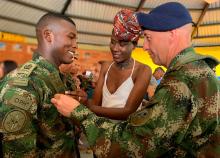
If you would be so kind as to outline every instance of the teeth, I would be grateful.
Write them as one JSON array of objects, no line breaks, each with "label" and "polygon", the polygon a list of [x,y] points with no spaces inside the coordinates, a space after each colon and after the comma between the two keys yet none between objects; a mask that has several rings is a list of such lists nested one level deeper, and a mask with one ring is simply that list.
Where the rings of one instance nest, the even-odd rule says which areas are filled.
[{"label": "teeth", "polygon": [[73,57],[74,55],[74,53],[72,51],[68,51],[68,53],[70,53]]}]

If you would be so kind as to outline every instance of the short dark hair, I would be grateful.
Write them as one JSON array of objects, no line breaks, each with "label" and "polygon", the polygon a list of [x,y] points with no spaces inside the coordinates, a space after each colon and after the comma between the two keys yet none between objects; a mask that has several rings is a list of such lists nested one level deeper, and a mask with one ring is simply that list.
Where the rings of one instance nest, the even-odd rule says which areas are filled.
[{"label": "short dark hair", "polygon": [[65,15],[57,13],[53,13],[49,12],[50,13],[47,13],[40,18],[36,25],[36,34],[38,42],[39,44],[40,42],[40,32],[44,27],[48,26],[52,23],[57,20],[64,20],[70,23],[75,26],[76,26],[74,21],[70,18]]},{"label": "short dark hair", "polygon": [[8,74],[8,73],[17,68],[17,63],[11,60],[6,60],[3,62],[4,66],[4,75]]},{"label": "short dark hair", "polygon": [[75,26],[76,26],[74,21],[72,19],[65,15],[57,13],[53,13],[49,12],[50,13],[47,13],[40,18],[36,25],[36,27],[37,29],[43,26],[47,25],[48,21],[55,19],[60,19],[65,20],[69,22]]}]

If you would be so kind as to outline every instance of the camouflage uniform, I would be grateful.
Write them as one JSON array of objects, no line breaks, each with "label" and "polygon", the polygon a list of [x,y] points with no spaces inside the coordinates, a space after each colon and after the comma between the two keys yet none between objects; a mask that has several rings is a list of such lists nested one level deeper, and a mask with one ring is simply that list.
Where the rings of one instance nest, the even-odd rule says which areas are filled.
[{"label": "camouflage uniform", "polygon": [[[66,90],[70,90],[74,88],[74,82],[63,82],[64,76],[61,75],[56,67],[48,62],[42,57],[38,55],[35,55],[32,60],[23,65],[23,66],[5,77],[0,86],[1,91],[0,94],[0,129],[3,134],[3,151],[4,157],[69,157],[73,158],[75,154],[74,129],[73,123],[59,114],[55,107],[51,105],[50,99],[54,96],[55,93],[62,93]],[[70,85],[69,89],[66,88]],[[65,84],[69,83],[69,85]]]},{"label": "camouflage uniform", "polygon": [[[90,144],[93,148],[97,157],[134,157],[132,158],[142,157],[146,158],[153,157],[201,157],[210,154],[220,157],[219,117],[220,115],[220,86],[216,78],[212,68],[218,64],[218,61],[210,57],[199,55],[195,53],[191,47],[184,50],[177,56],[173,59],[164,77],[156,90],[155,95],[149,103],[147,107],[131,115],[128,120],[117,124],[112,123],[107,119],[98,117],[81,104],[71,113],[71,117],[79,121],[87,137]],[[119,151],[120,155],[116,155]]]}]

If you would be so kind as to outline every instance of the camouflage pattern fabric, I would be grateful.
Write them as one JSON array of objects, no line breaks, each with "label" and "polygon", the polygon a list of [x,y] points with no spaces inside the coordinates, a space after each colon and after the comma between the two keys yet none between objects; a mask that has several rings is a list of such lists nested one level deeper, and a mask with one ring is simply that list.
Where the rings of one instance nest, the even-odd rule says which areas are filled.
[{"label": "camouflage pattern fabric", "polygon": [[213,58],[196,54],[192,47],[186,49],[173,59],[165,75],[160,84],[156,89],[155,95],[150,101],[147,107],[131,115],[127,121],[115,124],[104,118],[98,117],[82,105],[76,108],[71,114],[72,118],[80,122],[85,134],[97,157],[101,158],[106,157],[128,157],[137,158],[141,157],[145,158],[166,157],[187,157],[185,158],[194,157],[220,157],[220,137],[219,133],[220,99],[220,86],[212,69],[219,63]]},{"label": "camouflage pattern fabric", "polygon": [[73,124],[68,119],[61,116],[56,109],[50,102],[55,93],[64,93],[65,90],[71,90],[74,88],[74,82],[68,84],[69,88],[67,89],[67,83],[63,84],[64,76],[60,76],[58,69],[53,65],[49,63],[42,57],[36,54],[33,59],[25,64],[21,67],[7,76],[1,81],[0,104],[0,132],[3,133],[3,151],[4,157],[45,157],[71,157],[75,157],[74,128]]}]

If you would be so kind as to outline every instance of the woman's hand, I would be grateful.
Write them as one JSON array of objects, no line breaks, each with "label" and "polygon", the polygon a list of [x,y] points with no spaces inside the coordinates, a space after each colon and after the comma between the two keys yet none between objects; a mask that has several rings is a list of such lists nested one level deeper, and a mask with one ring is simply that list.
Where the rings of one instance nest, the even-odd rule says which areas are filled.
[{"label": "woman's hand", "polygon": [[81,103],[86,104],[87,102],[87,95],[85,91],[81,89],[77,89],[76,91],[65,91],[65,94],[68,95],[72,96],[73,98],[77,100]]}]

